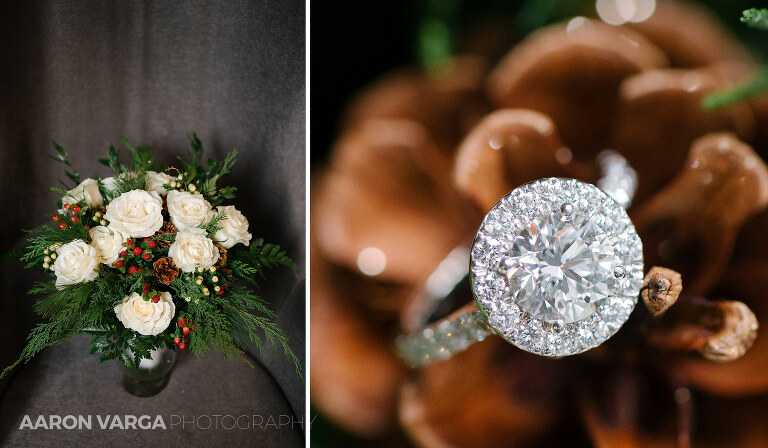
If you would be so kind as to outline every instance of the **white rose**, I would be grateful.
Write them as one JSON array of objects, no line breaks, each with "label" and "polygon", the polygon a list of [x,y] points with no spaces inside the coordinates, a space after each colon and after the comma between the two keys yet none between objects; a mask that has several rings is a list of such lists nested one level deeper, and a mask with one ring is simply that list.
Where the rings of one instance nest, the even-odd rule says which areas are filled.
[{"label": "white rose", "polygon": [[173,260],[177,267],[184,272],[193,272],[197,266],[207,269],[213,266],[218,260],[220,254],[218,248],[214,246],[213,241],[207,237],[205,230],[197,228],[190,228],[178,232],[174,241],[169,248],[169,255]]},{"label": "white rose", "polygon": [[133,190],[122,194],[107,205],[105,217],[110,223],[111,227],[134,238],[149,237],[158,231],[163,226],[162,207],[162,200],[156,192],[149,192],[141,190]]},{"label": "white rose", "polygon": [[92,240],[91,245],[96,249],[99,261],[110,266],[117,260],[119,253],[123,248],[123,244],[127,241],[128,235],[116,229],[110,225],[109,227],[101,226],[97,226],[90,229],[89,232]]},{"label": "white rose", "polygon": [[213,240],[219,243],[223,247],[228,249],[238,243],[241,243],[248,247],[252,236],[248,231],[249,225],[247,218],[233,206],[217,207],[217,212],[226,216],[226,219],[221,220],[216,224],[221,228],[212,235]]},{"label": "white rose", "polygon": [[114,309],[118,319],[127,328],[134,330],[143,335],[157,335],[166,329],[169,325],[175,314],[175,306],[173,302],[171,294],[167,292],[160,293],[160,300],[156,303],[144,300],[140,294],[134,292],[130,295],[125,297]]},{"label": "white rose", "polygon": [[83,181],[77,186],[68,192],[62,199],[62,205],[72,205],[84,200],[88,208],[99,207],[103,205],[103,198],[98,187],[98,182],[94,179],[88,178]]},{"label": "white rose", "polygon": [[54,267],[56,278],[56,287],[84,282],[93,281],[98,275],[96,269],[98,265],[98,255],[95,248],[85,243],[83,240],[78,239],[63,245],[58,250],[58,255],[54,263]]},{"label": "white rose", "polygon": [[154,191],[161,195],[166,195],[170,191],[164,188],[164,184],[168,184],[175,179],[174,177],[165,173],[160,173],[153,171],[147,171],[146,176],[146,191]]},{"label": "white rose", "polygon": [[194,228],[201,224],[208,223],[213,215],[211,204],[200,194],[192,194],[192,193],[173,190],[168,193],[167,198],[167,204],[171,222],[179,231],[189,228]]},{"label": "white rose", "polygon": [[116,177],[109,176],[111,177],[104,178],[100,180],[101,183],[104,188],[109,191],[114,191],[117,187],[117,182],[115,178]]}]

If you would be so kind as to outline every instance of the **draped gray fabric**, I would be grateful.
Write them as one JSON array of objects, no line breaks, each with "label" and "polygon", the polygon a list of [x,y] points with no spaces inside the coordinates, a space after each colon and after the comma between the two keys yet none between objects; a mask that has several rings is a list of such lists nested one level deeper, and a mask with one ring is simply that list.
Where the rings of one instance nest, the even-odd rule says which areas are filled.
[{"label": "draped gray fabric", "polygon": [[[279,323],[287,330],[293,349],[304,358],[305,94],[305,3],[299,0],[269,0],[265,1],[180,1],[144,2],[112,1],[0,2],[0,235],[0,253],[19,247],[24,237],[21,229],[39,225],[50,215],[57,194],[47,189],[64,179],[61,165],[51,160],[52,139],[68,150],[74,167],[85,177],[110,175],[107,168],[97,163],[111,143],[119,147],[118,135],[156,147],[156,159],[169,163],[186,152],[186,134],[196,131],[206,147],[206,156],[221,158],[235,146],[242,152],[233,172],[225,180],[239,188],[235,204],[249,219],[252,233],[283,246],[303,269],[276,271],[262,292],[279,314]],[[31,311],[32,299],[24,293],[39,276],[22,270],[17,262],[3,261],[0,273],[0,363],[6,365],[18,356],[27,332],[37,320]],[[201,380],[226,381],[249,383],[242,389],[288,401],[297,415],[304,415],[304,387],[280,355],[268,352],[263,360],[266,370],[242,369],[231,361],[215,367],[217,378],[208,378],[200,371]],[[31,371],[41,375],[42,364],[56,370],[55,356],[88,356],[79,375],[101,375],[95,357],[54,346],[43,362],[19,369],[11,379],[0,382],[0,393],[18,398],[17,382],[29,386]],[[4,423],[18,429],[19,416],[33,412],[46,414],[46,409],[18,409],[16,414],[4,404],[0,410]],[[208,396],[203,381],[187,385],[186,399],[217,402],[216,395]],[[253,384],[278,386],[259,377],[271,373],[281,390],[259,391]],[[30,389],[28,403],[37,403],[38,396],[52,391]],[[193,359],[181,368],[195,369]],[[0,443],[8,435],[0,429]]]}]

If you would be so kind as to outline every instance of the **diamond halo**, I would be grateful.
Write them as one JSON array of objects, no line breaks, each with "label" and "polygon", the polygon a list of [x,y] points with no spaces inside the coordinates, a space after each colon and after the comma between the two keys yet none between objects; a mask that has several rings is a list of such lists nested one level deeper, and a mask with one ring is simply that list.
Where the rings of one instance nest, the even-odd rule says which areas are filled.
[{"label": "diamond halo", "polygon": [[470,260],[470,277],[474,296],[492,329],[506,340],[524,350],[540,355],[556,357],[577,354],[599,345],[613,335],[628,318],[636,303],[643,277],[642,244],[625,210],[614,200],[596,186],[572,179],[546,178],[521,186],[502,198],[486,215],[473,243]]}]

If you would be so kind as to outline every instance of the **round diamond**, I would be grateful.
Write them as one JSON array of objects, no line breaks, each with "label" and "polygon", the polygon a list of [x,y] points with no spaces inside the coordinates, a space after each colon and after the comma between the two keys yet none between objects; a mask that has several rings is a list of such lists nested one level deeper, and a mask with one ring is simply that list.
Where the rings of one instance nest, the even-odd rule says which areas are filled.
[{"label": "round diamond", "polygon": [[540,215],[517,234],[505,266],[512,297],[519,307],[536,318],[552,323],[561,320],[566,323],[573,323],[584,319],[596,312],[597,307],[609,296],[614,284],[613,268],[618,264],[611,242],[607,240],[607,234],[601,229],[585,214],[574,214],[568,221],[561,212]]},{"label": "round diamond", "polygon": [[[518,188],[500,200],[486,216],[475,239],[470,265],[473,289],[478,304],[497,333],[522,349],[545,356],[563,356],[582,352],[600,344],[614,334],[627,319],[636,302],[643,274],[642,245],[624,209],[598,187],[572,179],[549,178],[536,181]],[[493,295],[487,288],[495,284]]]}]

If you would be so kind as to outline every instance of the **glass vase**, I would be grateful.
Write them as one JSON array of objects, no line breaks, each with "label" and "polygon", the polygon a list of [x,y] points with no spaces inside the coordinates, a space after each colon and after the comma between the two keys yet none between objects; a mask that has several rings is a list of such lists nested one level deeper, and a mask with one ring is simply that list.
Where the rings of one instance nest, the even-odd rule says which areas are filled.
[{"label": "glass vase", "polygon": [[[133,369],[124,365],[121,362],[122,378],[122,384],[125,390],[134,396],[147,397],[155,395],[164,389],[168,382],[176,360],[176,351],[168,348],[161,348],[151,351],[151,359],[141,359],[138,369]],[[133,356],[130,351],[126,351],[127,356]]]}]

